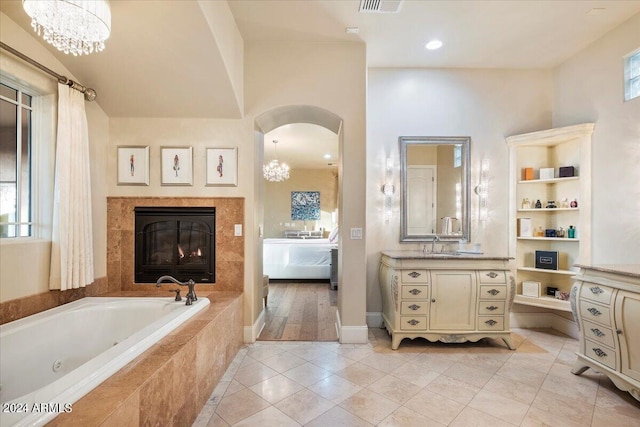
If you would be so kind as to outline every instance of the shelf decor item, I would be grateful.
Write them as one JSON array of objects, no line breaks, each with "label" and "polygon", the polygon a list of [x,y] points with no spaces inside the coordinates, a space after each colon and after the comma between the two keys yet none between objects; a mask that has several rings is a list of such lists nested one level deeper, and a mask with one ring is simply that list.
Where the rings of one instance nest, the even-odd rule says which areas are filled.
[{"label": "shelf decor item", "polygon": [[540,179],[543,180],[553,179],[554,177],[554,168],[540,168]]},{"label": "shelf decor item", "polygon": [[522,281],[522,295],[529,297],[536,297],[536,298],[540,297],[541,287],[541,283],[537,281]]},{"label": "shelf decor item", "polygon": [[540,269],[554,270],[558,270],[558,251],[549,251],[535,250],[535,268]]},{"label": "shelf decor item", "polygon": [[575,175],[575,168],[572,166],[567,166],[563,167],[559,167],[559,176],[560,178],[567,177],[574,177]]},{"label": "shelf decor item", "polygon": [[533,233],[532,220],[531,218],[518,218],[518,236],[521,237],[533,237]]},{"label": "shelf decor item", "polygon": [[529,167],[525,168],[524,169],[524,180],[533,180],[534,178],[533,168]]}]

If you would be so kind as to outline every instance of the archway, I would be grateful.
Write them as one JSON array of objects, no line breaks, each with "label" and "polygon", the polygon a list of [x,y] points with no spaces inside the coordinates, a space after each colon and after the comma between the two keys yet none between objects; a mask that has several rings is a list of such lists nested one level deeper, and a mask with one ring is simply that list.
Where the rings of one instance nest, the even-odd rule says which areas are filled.
[{"label": "archway", "polygon": [[[272,109],[256,117],[254,122],[255,134],[254,141],[259,165],[264,163],[264,135],[276,129],[286,125],[302,123],[320,126],[336,134],[340,152],[342,141],[342,119],[334,113],[318,107],[305,105],[293,105]],[[257,243],[256,272],[258,280],[262,275],[263,269],[262,245],[264,236],[262,232],[265,223],[264,214],[264,183],[261,173],[257,173],[259,177],[256,181],[256,192],[258,196],[256,201],[258,221],[261,232]],[[258,292],[254,297],[253,306],[260,309],[262,321],[260,329],[264,326],[264,313],[262,309],[262,293]],[[341,278],[341,251],[338,250],[338,283]],[[338,307],[340,307],[342,296],[341,287],[338,285]],[[338,164],[338,176],[340,175],[342,162],[341,155]],[[338,177],[338,194],[341,192],[341,181]],[[337,322],[339,324],[339,312]]]}]

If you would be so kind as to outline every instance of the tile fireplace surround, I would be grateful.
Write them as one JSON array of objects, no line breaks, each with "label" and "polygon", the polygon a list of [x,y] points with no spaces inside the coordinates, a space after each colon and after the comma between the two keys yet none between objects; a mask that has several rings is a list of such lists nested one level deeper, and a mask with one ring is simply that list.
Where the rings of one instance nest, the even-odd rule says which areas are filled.
[{"label": "tile fireplace surround", "polygon": [[[155,284],[134,284],[134,208],[142,206],[199,207],[216,207],[216,284],[198,284],[195,291],[231,291],[242,292],[244,285],[244,236],[233,236],[234,224],[244,224],[244,198],[205,198],[201,197],[187,198],[161,197],[108,197],[107,202],[107,273],[110,290],[135,291],[155,289]],[[170,284],[162,286],[169,288]]]}]

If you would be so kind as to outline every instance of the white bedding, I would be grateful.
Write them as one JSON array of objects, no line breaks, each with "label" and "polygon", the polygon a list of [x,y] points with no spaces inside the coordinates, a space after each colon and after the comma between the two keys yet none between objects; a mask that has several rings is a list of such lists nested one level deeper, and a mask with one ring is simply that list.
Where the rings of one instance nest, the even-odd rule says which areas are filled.
[{"label": "white bedding", "polygon": [[338,244],[330,243],[329,239],[265,239],[263,246],[263,273],[273,279],[330,279],[331,248],[336,248]]}]

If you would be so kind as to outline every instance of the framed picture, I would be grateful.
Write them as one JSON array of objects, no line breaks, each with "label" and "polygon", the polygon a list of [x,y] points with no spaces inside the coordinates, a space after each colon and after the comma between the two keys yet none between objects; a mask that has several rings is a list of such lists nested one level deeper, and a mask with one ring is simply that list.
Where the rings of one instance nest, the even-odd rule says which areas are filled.
[{"label": "framed picture", "polygon": [[192,147],[161,147],[161,185],[192,185],[193,177],[193,164]]},{"label": "framed picture", "polygon": [[206,186],[237,186],[238,170],[238,164],[237,147],[233,148],[206,148]]},{"label": "framed picture", "polygon": [[117,185],[149,185],[149,146],[117,146]]},{"label": "framed picture", "polygon": [[320,220],[320,192],[316,191],[291,191],[291,220]]}]

